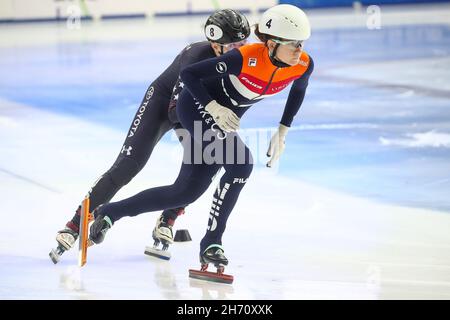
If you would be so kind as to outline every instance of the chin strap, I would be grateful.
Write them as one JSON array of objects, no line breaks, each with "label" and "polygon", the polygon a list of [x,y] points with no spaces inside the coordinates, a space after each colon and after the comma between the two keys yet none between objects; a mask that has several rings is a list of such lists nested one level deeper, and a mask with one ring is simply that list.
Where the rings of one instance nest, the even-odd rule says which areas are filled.
[{"label": "chin strap", "polygon": [[278,60],[276,57],[276,53],[278,48],[279,48],[280,44],[277,43],[274,49],[270,54],[269,52],[269,57],[273,65],[275,65],[276,67],[283,68],[291,66],[287,64]]}]

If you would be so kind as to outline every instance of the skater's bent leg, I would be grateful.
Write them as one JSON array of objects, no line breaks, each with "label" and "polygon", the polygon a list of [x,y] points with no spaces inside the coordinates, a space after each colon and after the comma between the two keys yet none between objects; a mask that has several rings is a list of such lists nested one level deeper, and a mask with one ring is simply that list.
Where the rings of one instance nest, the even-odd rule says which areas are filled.
[{"label": "skater's bent leg", "polygon": [[144,165],[132,158],[128,157],[119,157],[112,167],[95,183],[90,192],[90,213],[99,205],[110,201],[115,194],[124,186],[127,184],[140,172]]},{"label": "skater's bent leg", "polygon": [[[195,146],[196,143],[192,137],[192,136],[186,129],[182,128],[181,124],[177,124],[175,127],[175,132],[177,136],[179,141],[182,145],[184,150],[183,157],[183,164],[190,164],[195,163],[195,156],[194,154],[195,150],[201,150],[201,146]],[[184,177],[194,176],[198,174],[195,172],[190,172],[190,170],[194,170],[198,172],[203,176],[208,176],[212,174],[211,179],[214,179],[214,176],[220,168],[222,166],[218,165],[214,167],[207,167],[203,168],[198,166],[186,165],[182,170]],[[178,208],[173,208],[164,210],[162,214],[163,220],[166,223],[173,226],[175,221],[180,215],[184,214],[186,205]],[[206,175],[206,171],[211,172]],[[212,171],[217,170],[216,173]]]},{"label": "skater's bent leg", "polygon": [[[140,172],[147,162],[155,146],[165,133],[173,127],[167,116],[167,106],[169,102],[167,97],[158,94],[158,88],[154,89],[152,84],[145,95],[136,113],[120,151],[120,152],[112,167],[99,178],[89,192],[90,202],[90,213],[101,204],[109,202],[120,189],[127,184]],[[73,230],[78,231],[80,219],[80,210],[81,206],[79,206],[73,218],[65,225]],[[155,92],[151,95],[147,94],[149,91]]]},{"label": "skater's bent leg", "polygon": [[[100,205],[110,201],[115,194],[135,176],[146,164],[156,144],[166,132],[170,130],[173,126],[167,115],[167,108],[170,98],[165,94],[163,89],[158,87],[157,83],[153,83],[147,91],[137,111],[118,156],[112,167],[104,174],[100,178],[94,185],[89,193],[90,199],[90,210],[91,212]],[[58,256],[64,252],[63,247],[66,250],[72,247],[78,236],[79,231],[81,206],[78,206],[74,216],[67,224],[65,228],[57,233],[58,248],[62,248],[55,252]],[[57,260],[53,254],[52,259],[56,264]]]},{"label": "skater's bent leg", "polygon": [[[219,166],[193,165],[183,164],[180,174],[176,181],[171,185],[147,189],[129,198],[117,202],[106,204],[101,207],[102,214],[106,215],[114,222],[125,216],[135,216],[145,212],[156,211],[171,208],[183,207],[193,202],[203,194],[209,186],[211,182],[211,178],[217,171]],[[188,176],[184,172],[189,172]]]},{"label": "skater's bent leg", "polygon": [[207,231],[200,244],[200,252],[204,252],[207,247],[212,244],[222,244],[222,236],[225,230],[227,221],[239,197],[241,190],[242,190],[251,174],[253,167],[253,160],[249,149],[244,144],[245,159],[244,163],[239,164],[239,162],[231,163],[227,163],[224,165],[225,171],[213,196],[213,201],[210,212]]},{"label": "skater's bent leg", "polygon": [[[97,181],[89,192],[90,202],[90,207],[89,211],[91,212],[99,205],[110,201],[114,195],[136,175],[142,168],[133,158],[119,157],[111,168],[104,174]],[[73,230],[78,232],[80,221],[80,214],[81,206],[79,206],[74,216],[66,225],[68,227]]]}]

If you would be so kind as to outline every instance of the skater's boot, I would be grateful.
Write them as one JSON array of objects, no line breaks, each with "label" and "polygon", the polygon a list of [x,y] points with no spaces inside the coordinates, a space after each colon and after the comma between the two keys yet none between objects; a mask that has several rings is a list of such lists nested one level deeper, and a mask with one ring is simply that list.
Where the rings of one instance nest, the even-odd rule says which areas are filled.
[{"label": "skater's boot", "polygon": [[106,215],[102,214],[101,209],[102,206],[99,206],[98,208],[94,210],[93,214],[95,218],[94,222],[93,223],[90,228],[90,230],[89,239],[95,243],[96,244],[100,244],[104,239],[108,230],[112,227],[113,223],[111,219]]},{"label": "skater's boot", "polygon": [[172,219],[167,219],[167,222],[166,220],[162,214],[161,214],[159,218],[157,220],[155,228],[153,229],[152,236],[155,242],[156,247],[160,242],[163,243],[163,247],[173,243],[173,234],[172,227],[173,229],[174,220]]},{"label": "skater's boot", "polygon": [[71,249],[78,238],[78,232],[67,226],[62,230],[58,231],[58,232],[56,236],[56,240],[58,244],[58,246],[62,246],[64,249],[64,251]]},{"label": "skater's boot", "polygon": [[[174,242],[172,229],[176,219],[179,215],[184,214],[184,208],[180,207],[182,208],[167,209],[157,218],[156,225],[152,232],[152,237],[154,241],[153,247],[147,246],[145,249],[144,253],[148,255],[156,257],[161,259],[168,260],[171,258],[171,254],[168,251],[168,246]],[[162,244],[162,249],[157,248],[161,242]]]},{"label": "skater's boot", "polygon": [[[66,224],[65,228],[57,232],[56,238],[57,244],[56,249],[52,249],[49,255],[54,264],[59,263],[59,259],[63,253],[73,247],[78,237],[78,232],[79,230],[77,225],[71,220]],[[79,214],[80,206],[76,211],[76,215]]]},{"label": "skater's boot", "polygon": [[[147,246],[144,252],[145,254],[166,260],[170,260],[171,256],[170,252],[167,252],[169,245],[173,243],[173,233],[172,228],[174,223],[174,219],[167,219],[167,221],[162,213],[157,221],[152,233],[152,237],[154,241],[153,247]],[[157,248],[161,242],[162,244],[162,249]]]},{"label": "skater's boot", "polygon": [[211,263],[217,268],[222,267],[228,265],[228,259],[225,257],[223,247],[217,244],[213,244],[209,246],[200,254],[200,262],[202,265],[202,270],[204,266],[207,268],[208,264]]},{"label": "skater's boot", "polygon": [[78,237],[78,233],[66,226],[63,230],[58,231],[57,236],[56,234],[57,247],[56,249],[52,249],[49,255],[54,264],[58,263],[61,256],[64,252],[72,248],[74,244]]},{"label": "skater's boot", "polygon": [[[200,257],[201,267],[200,271],[191,269],[189,271],[189,277],[196,279],[211,281],[230,284],[233,282],[234,278],[232,275],[224,274],[224,266],[228,265],[228,259],[224,255],[224,251],[222,246],[218,244],[213,244],[208,246],[204,251],[200,253]],[[211,272],[207,271],[208,265],[210,262],[217,268],[217,272]]]},{"label": "skater's boot", "polygon": [[157,220],[155,228],[153,229],[152,236],[155,241],[155,245],[159,245],[159,242],[166,243],[167,245],[173,243],[173,233],[172,229],[175,222],[178,216],[182,215],[185,211],[183,207],[179,207],[181,208],[168,209],[163,212]]}]

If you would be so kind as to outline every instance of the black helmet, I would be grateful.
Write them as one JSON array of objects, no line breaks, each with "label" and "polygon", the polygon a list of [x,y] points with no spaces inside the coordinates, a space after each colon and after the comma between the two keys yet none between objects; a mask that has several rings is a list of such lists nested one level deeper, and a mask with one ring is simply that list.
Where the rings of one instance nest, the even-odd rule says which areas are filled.
[{"label": "black helmet", "polygon": [[237,11],[230,9],[223,9],[212,14],[207,20],[205,26],[205,35],[208,40],[221,44],[227,44],[241,41],[247,39],[250,34],[250,26],[248,21],[244,15]]}]

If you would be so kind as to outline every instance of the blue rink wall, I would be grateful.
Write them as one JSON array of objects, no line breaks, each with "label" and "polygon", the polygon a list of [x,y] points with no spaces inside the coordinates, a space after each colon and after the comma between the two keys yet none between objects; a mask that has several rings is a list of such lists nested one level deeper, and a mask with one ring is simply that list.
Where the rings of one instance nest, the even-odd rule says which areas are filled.
[{"label": "blue rink wall", "polygon": [[362,0],[358,1],[352,0],[283,0],[278,2],[281,4],[290,4],[295,5],[302,8],[312,8],[329,7],[333,7],[352,6],[354,2],[358,2],[364,5],[375,5],[398,4],[412,4],[439,3],[450,2],[449,0]]},{"label": "blue rink wall", "polygon": [[[91,3],[83,1],[73,5],[79,8],[79,12],[67,7],[68,3],[63,1],[53,3],[48,2],[32,7],[24,7],[24,3],[14,3],[15,0],[9,0],[9,2],[0,3],[0,24],[60,21],[65,21],[78,12],[81,20],[92,20],[97,18],[102,20],[146,18],[150,16],[159,17],[187,16],[200,15],[208,15],[216,9],[230,7],[238,9],[247,15],[254,10],[262,12],[277,2],[264,2],[258,3],[256,8],[250,5],[250,2],[237,5],[226,1],[211,1],[210,6],[202,6],[198,6],[202,1],[188,1],[180,2],[179,7],[176,11],[163,6],[160,8],[156,6],[149,7],[146,3],[138,7],[129,6],[131,7],[124,6],[114,9],[108,4],[103,3],[102,9],[97,8],[93,12]],[[350,0],[282,0],[277,3],[284,4],[292,4],[305,9],[343,7],[351,7],[357,2],[364,6],[377,5],[404,4],[450,3],[450,0],[362,0],[358,1]],[[154,10],[150,13],[150,9]]]}]

